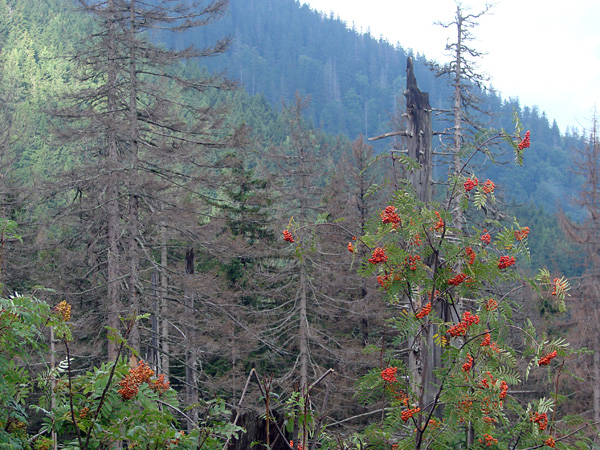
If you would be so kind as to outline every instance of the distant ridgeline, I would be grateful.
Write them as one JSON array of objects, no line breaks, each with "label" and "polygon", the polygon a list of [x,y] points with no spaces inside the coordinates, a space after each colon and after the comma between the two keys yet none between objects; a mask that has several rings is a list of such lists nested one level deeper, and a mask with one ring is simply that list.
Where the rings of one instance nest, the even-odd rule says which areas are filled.
[{"label": "distant ridgeline", "polygon": [[[352,28],[339,19],[316,12],[294,0],[231,0],[230,12],[227,17],[207,27],[200,27],[187,34],[161,38],[169,45],[182,46],[192,44],[205,47],[224,35],[234,37],[231,49],[223,55],[202,62],[211,71],[226,72],[228,76],[239,81],[251,95],[263,95],[275,108],[279,108],[282,101],[289,101],[295,92],[311,96],[312,102],[307,112],[308,119],[317,127],[332,135],[343,135],[353,141],[359,134],[374,136],[391,131],[390,119],[398,110],[403,111],[407,51],[401,47]],[[517,99],[504,100],[494,94],[482,94],[482,109],[492,115],[481,120],[492,127],[513,131],[512,116],[514,110],[518,112],[526,129],[531,130],[533,145],[526,155],[524,168],[516,168],[512,165],[497,166],[488,163],[476,175],[492,178],[500,185],[512,187],[509,197],[520,203],[532,202],[553,212],[558,206],[569,209],[564,199],[576,193],[578,183],[571,174],[569,149],[581,143],[578,135],[561,135],[558,126],[536,108],[521,107]],[[444,78],[435,78],[421,54],[415,57],[415,73],[421,90],[429,93],[432,107],[447,110],[452,91]],[[445,126],[438,117],[434,119],[434,130],[441,130]],[[382,141],[375,146],[378,151],[385,149],[391,142]],[[438,170],[438,177],[445,176],[445,170]]]}]

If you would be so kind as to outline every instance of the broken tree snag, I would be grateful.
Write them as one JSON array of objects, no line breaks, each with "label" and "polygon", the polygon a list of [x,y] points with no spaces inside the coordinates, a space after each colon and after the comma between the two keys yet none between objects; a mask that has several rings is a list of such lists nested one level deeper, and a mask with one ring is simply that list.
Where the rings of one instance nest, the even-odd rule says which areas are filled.
[{"label": "broken tree snag", "polygon": [[431,149],[432,141],[431,109],[428,93],[419,90],[415,76],[412,57],[407,57],[407,88],[404,94],[406,98],[407,133],[406,137],[408,156],[418,162],[421,170],[412,170],[406,175],[416,191],[419,200],[425,202],[432,201],[432,153]]}]

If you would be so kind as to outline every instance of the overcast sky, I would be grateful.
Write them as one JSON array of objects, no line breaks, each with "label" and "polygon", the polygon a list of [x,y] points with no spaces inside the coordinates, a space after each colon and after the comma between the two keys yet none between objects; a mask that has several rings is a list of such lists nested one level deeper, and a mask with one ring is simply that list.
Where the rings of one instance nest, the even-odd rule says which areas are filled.
[{"label": "overcast sky", "polygon": [[[587,127],[595,104],[600,100],[600,0],[499,0],[489,13],[482,17],[474,33],[477,38],[473,46],[487,54],[479,65],[491,78],[490,83],[504,98],[518,97],[522,106],[538,106],[541,111],[545,111],[550,121],[556,120],[563,133],[566,127]],[[381,36],[393,43],[442,62],[449,58],[443,53],[447,39],[452,37],[451,32],[433,23],[452,21],[456,8],[454,0],[299,0],[317,10],[327,12],[332,11],[350,26],[354,23],[358,29],[369,30],[375,38]],[[461,3],[473,12],[479,12],[486,2],[482,0],[466,0]]]}]

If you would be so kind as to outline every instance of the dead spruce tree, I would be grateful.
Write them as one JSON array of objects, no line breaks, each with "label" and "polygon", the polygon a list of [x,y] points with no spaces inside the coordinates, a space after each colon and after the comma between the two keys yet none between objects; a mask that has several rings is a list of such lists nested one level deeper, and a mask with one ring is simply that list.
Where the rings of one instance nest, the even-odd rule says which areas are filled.
[{"label": "dead spruce tree", "polygon": [[[80,8],[94,19],[94,31],[84,39],[74,59],[78,65],[80,81],[85,87],[68,97],[70,106],[54,113],[60,120],[59,137],[79,149],[80,154],[74,156],[74,169],[65,174],[61,188],[66,189],[74,199],[65,210],[71,213],[71,230],[77,232],[85,244],[85,273],[78,274],[90,280],[89,291],[99,293],[104,299],[108,327],[119,330],[119,317],[150,311],[149,297],[155,302],[158,317],[171,308],[169,302],[181,300],[169,286],[169,274],[183,273],[183,254],[177,270],[173,271],[166,245],[176,239],[190,247],[198,236],[200,224],[210,221],[223,182],[221,172],[233,158],[223,156],[224,149],[236,147],[241,140],[241,133],[225,131],[222,127],[224,111],[210,106],[205,97],[210,90],[231,88],[231,84],[218,77],[188,78],[178,63],[218,54],[226,50],[229,40],[224,38],[208,48],[169,49],[156,44],[150,37],[155,33],[181,32],[193,27],[206,26],[223,16],[228,5],[227,0],[142,2],[135,0],[113,0],[97,1],[79,0]],[[140,328],[136,326],[130,334],[130,345],[139,353],[143,349]],[[161,342],[162,351],[169,351],[169,325],[163,320]],[[154,356],[155,364],[168,373],[168,353],[161,358]],[[157,322],[152,331],[152,349],[156,356],[158,327]],[[116,344],[108,340],[108,359],[116,357]],[[151,281],[151,272],[160,273],[160,280]],[[186,311],[185,316],[193,320],[193,311]],[[193,307],[188,298],[184,307]],[[185,361],[186,365],[194,366],[194,361]]]}]

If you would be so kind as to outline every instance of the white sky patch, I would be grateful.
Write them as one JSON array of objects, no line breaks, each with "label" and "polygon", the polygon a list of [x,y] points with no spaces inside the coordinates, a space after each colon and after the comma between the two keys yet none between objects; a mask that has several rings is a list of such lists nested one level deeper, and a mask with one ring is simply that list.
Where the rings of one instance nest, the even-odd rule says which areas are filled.
[{"label": "white sky patch", "polygon": [[[481,69],[490,76],[490,84],[505,98],[518,97],[522,106],[538,106],[540,111],[545,111],[551,124],[555,118],[562,132],[568,127],[587,128],[595,104],[600,97],[600,0],[500,0],[480,21],[480,25],[472,31],[477,40],[471,44],[478,50],[486,53],[480,64]],[[350,27],[354,23],[357,29],[365,32],[368,27],[375,38],[382,37],[392,43],[398,43],[404,48],[442,62],[448,59],[444,51],[447,39],[453,40],[455,29],[446,29],[433,23],[452,21],[456,9],[454,0],[299,0],[314,9],[328,13],[332,11]],[[480,0],[466,1],[462,4],[474,13],[479,12],[487,2]]]}]

